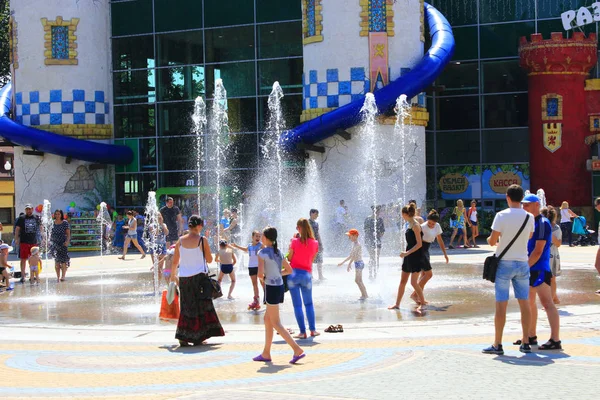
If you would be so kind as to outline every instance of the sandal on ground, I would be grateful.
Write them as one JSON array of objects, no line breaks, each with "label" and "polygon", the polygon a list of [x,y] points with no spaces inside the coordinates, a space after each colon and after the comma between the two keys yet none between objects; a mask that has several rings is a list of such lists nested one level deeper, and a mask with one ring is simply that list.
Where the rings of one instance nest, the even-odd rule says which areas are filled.
[{"label": "sandal on ground", "polygon": [[292,360],[289,361],[290,364],[296,364],[298,361],[306,356],[305,353],[303,353],[297,356],[293,356]]},{"label": "sandal on ground", "polygon": [[182,347],[190,347],[190,344],[187,342],[180,340],[179,341],[179,346]]},{"label": "sandal on ground", "polygon": [[[538,345],[537,336],[532,336],[534,337],[529,337],[529,344],[532,345]],[[513,342],[513,345],[519,345],[523,344],[521,339],[517,340],[518,341]]]},{"label": "sandal on ground", "polygon": [[549,339],[549,341],[542,345],[538,347],[538,350],[562,350],[561,341],[554,341],[553,339]]},{"label": "sandal on ground", "polygon": [[313,337],[320,336],[320,333],[316,331],[311,331],[311,332],[310,336]]},{"label": "sandal on ground", "polygon": [[258,362],[271,362],[272,360],[273,359],[269,359],[262,356],[262,354],[259,355],[253,358],[253,361]]},{"label": "sandal on ground", "polygon": [[344,332],[343,327],[342,325],[338,325],[334,326],[335,325],[330,325],[329,327],[325,329],[325,332],[328,333],[339,333]]}]

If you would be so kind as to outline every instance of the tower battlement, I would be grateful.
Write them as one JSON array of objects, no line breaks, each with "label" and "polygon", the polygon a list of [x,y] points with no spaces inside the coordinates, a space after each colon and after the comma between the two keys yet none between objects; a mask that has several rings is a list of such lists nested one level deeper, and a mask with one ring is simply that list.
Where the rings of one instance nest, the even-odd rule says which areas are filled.
[{"label": "tower battlement", "polygon": [[519,47],[520,63],[522,67],[528,70],[530,75],[543,74],[575,74],[586,75],[596,63],[597,59],[597,37],[595,33],[591,33],[586,37],[584,33],[580,32],[574,32],[572,38],[565,38],[561,32],[552,32],[550,39],[544,39],[542,34],[537,33],[530,36],[530,40],[525,37],[521,37]]}]

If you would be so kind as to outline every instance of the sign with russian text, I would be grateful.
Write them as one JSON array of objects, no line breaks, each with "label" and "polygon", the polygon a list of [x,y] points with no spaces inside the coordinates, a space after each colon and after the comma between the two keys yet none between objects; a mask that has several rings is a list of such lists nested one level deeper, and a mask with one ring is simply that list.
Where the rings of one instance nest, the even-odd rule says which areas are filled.
[{"label": "sign with russian text", "polygon": [[580,7],[577,11],[573,10],[566,11],[561,14],[562,23],[565,30],[569,30],[574,28],[583,26],[597,22],[600,22],[600,2],[594,2],[591,6],[587,7]]}]

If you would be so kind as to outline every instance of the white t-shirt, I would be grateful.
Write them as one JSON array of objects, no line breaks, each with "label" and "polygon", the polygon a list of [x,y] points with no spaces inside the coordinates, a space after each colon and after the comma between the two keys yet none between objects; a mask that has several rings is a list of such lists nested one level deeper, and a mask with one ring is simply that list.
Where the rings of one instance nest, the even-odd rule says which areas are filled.
[{"label": "white t-shirt", "polygon": [[561,209],[561,219],[560,223],[564,223],[571,222],[571,217],[569,211],[569,209]]},{"label": "white t-shirt", "polygon": [[[501,235],[495,254],[499,256],[507,245],[511,242],[523,224],[528,213],[524,210],[519,208],[508,208],[496,214],[491,229],[500,233]],[[503,257],[502,260],[519,261],[528,261],[528,255],[527,244],[529,239],[535,228],[534,217],[529,213],[529,220],[523,231],[514,243]]]},{"label": "white t-shirt", "polygon": [[422,224],[421,223],[422,233],[423,231],[423,236],[422,240],[429,243],[433,243],[438,235],[442,234],[444,232],[443,231],[439,223],[436,223],[433,229],[429,227],[427,222],[426,222]]},{"label": "white t-shirt", "polygon": [[339,206],[336,210],[336,223],[340,224],[344,224],[345,222],[346,209],[342,206]]},{"label": "white t-shirt", "polygon": [[470,221],[477,223],[478,219],[477,218],[478,213],[476,209],[474,210],[472,210],[470,214]]}]

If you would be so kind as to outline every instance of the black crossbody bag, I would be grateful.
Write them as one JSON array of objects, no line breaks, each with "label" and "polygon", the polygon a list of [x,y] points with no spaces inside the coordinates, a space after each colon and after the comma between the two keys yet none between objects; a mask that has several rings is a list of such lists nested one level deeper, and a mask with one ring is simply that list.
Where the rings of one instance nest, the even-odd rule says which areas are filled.
[{"label": "black crossbody bag", "polygon": [[521,227],[515,236],[512,240],[499,256],[493,255],[486,258],[484,264],[483,275],[483,279],[494,283],[496,278],[497,269],[498,269],[499,262],[506,253],[511,247],[520,235],[524,229],[530,217],[529,213],[527,213],[526,218]]},{"label": "black crossbody bag", "polygon": [[223,296],[220,283],[214,278],[215,274],[211,275],[206,260],[204,253],[203,240],[204,238],[201,236],[199,244],[199,247],[201,247],[204,261],[207,268],[207,272],[205,280],[203,281],[201,290],[205,297],[205,299],[216,299]]}]

